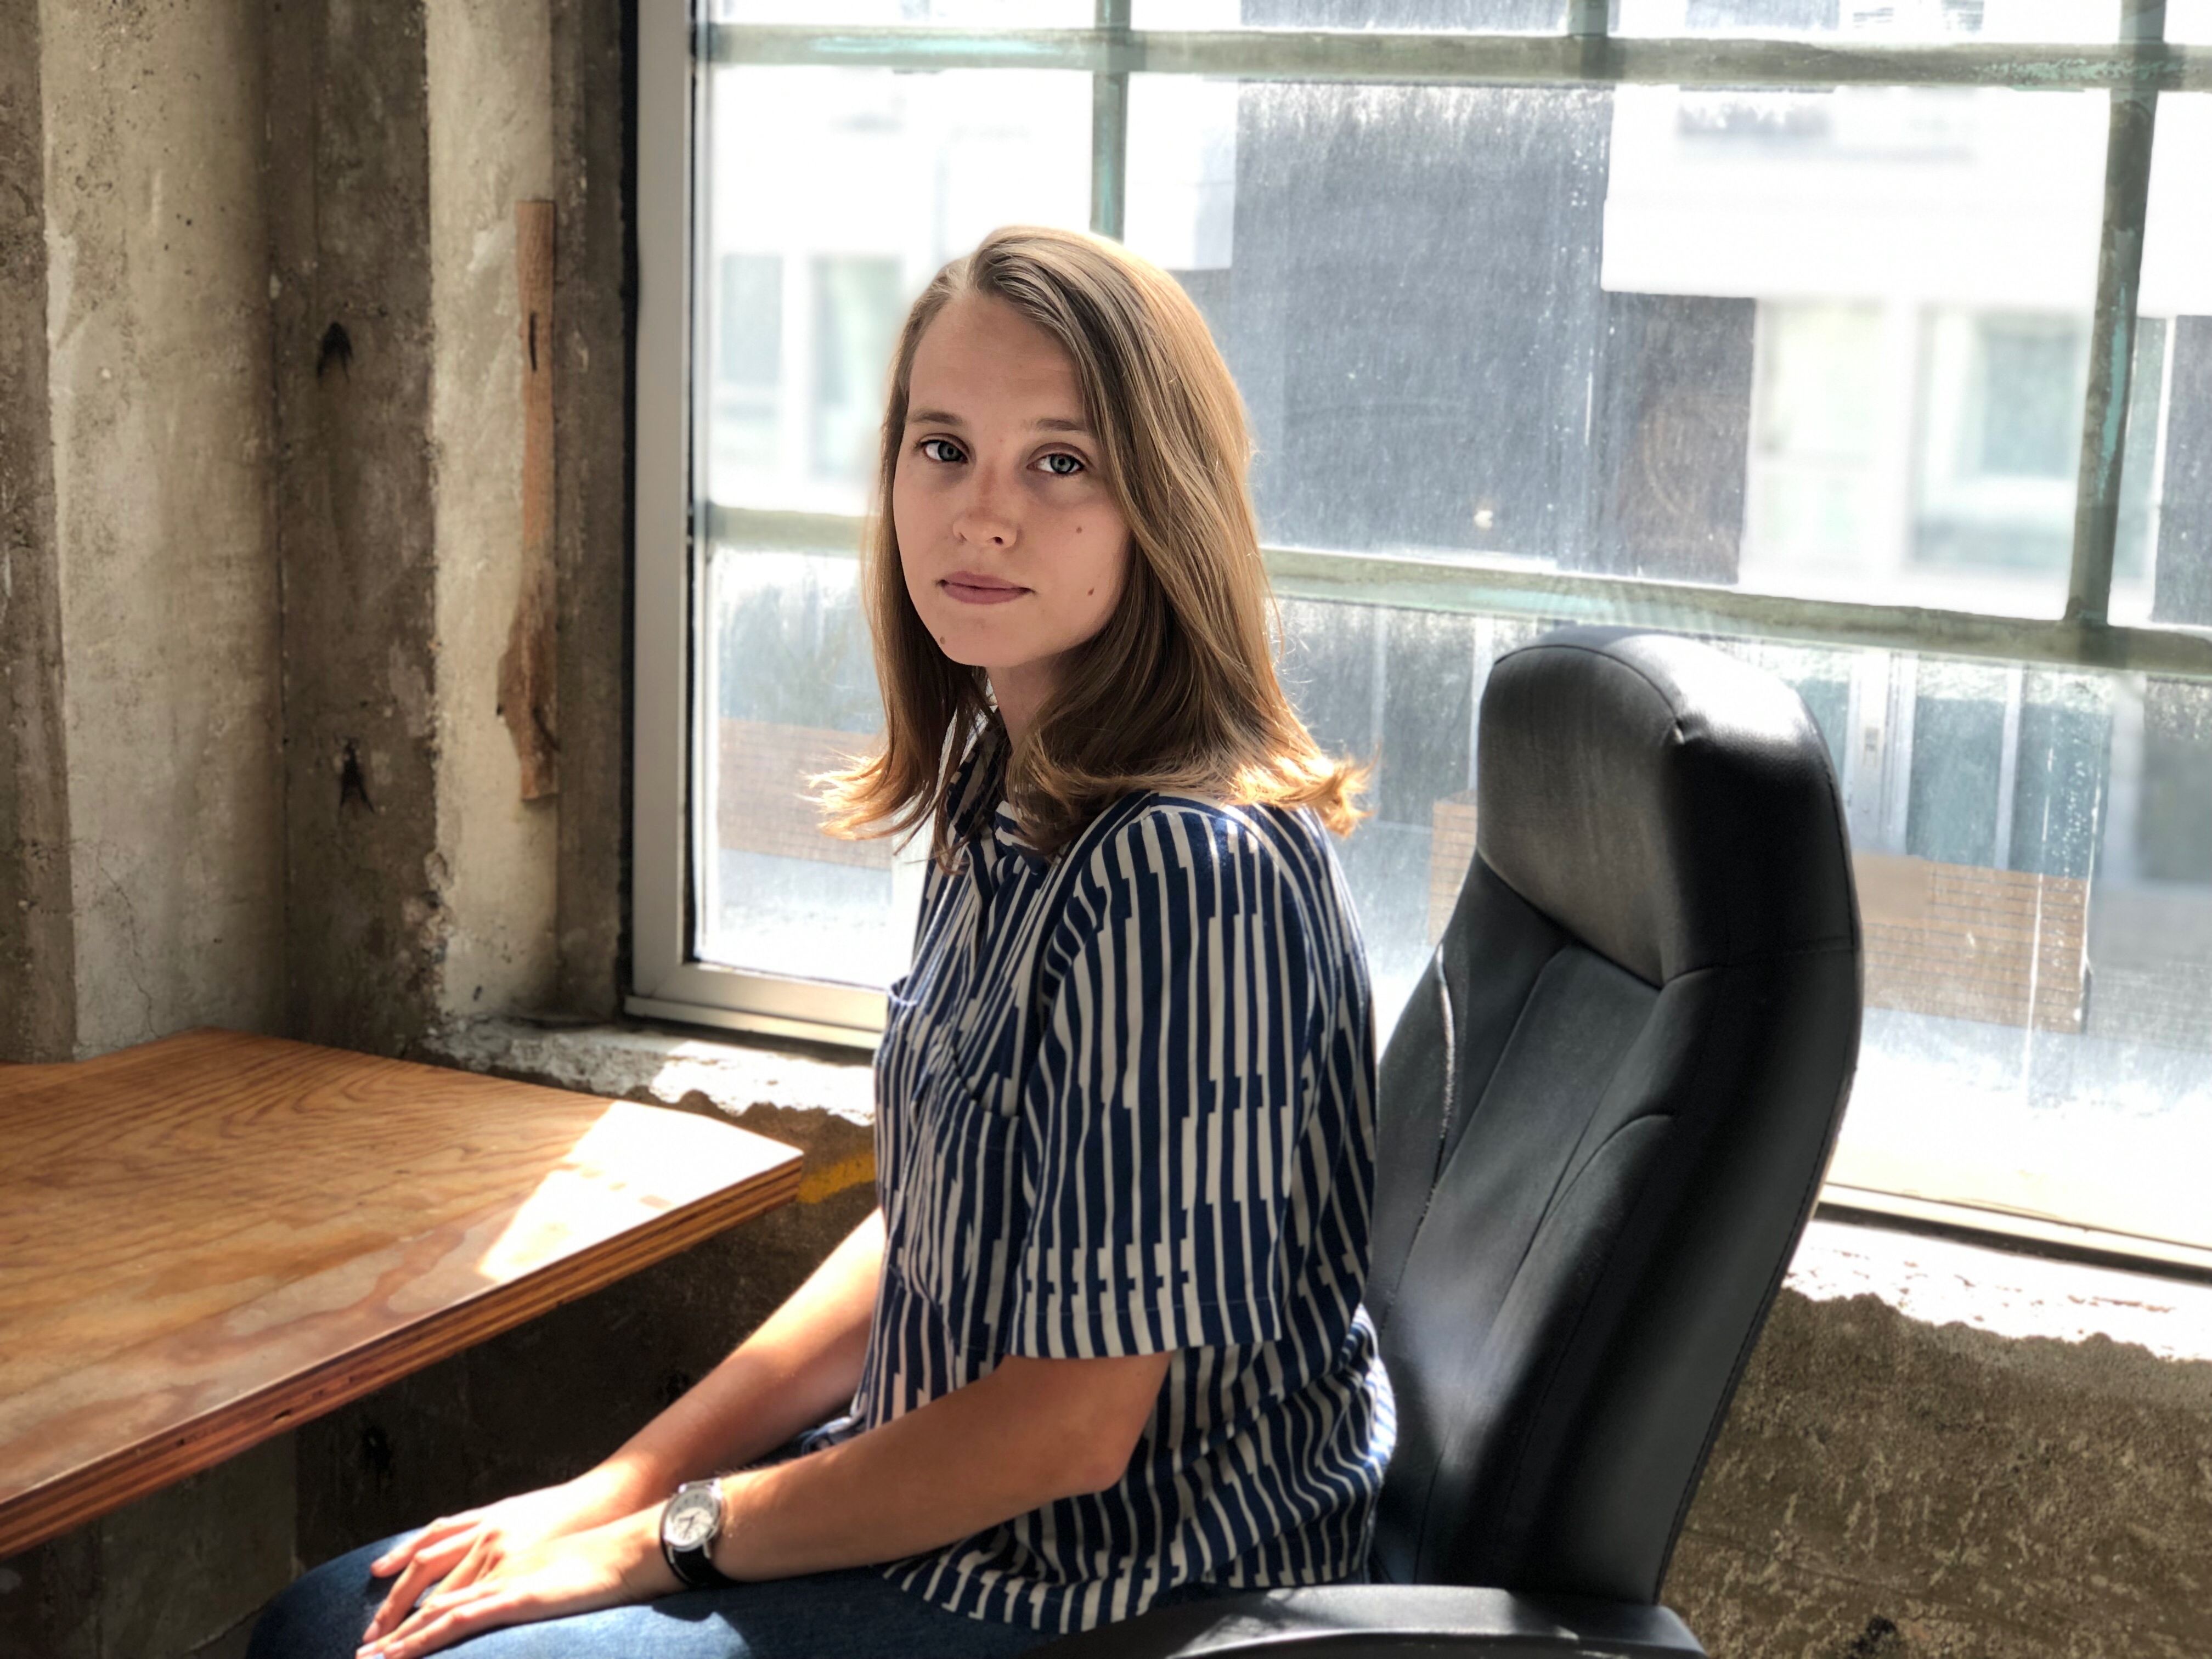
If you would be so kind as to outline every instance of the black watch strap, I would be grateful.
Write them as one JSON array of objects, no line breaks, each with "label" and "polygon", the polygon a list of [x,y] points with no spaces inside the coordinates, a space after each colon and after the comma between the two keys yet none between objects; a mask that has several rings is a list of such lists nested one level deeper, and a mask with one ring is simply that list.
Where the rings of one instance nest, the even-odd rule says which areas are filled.
[{"label": "black watch strap", "polygon": [[702,1589],[729,1584],[733,1582],[714,1565],[711,1550],[722,1534],[723,1512],[719,1480],[690,1481],[679,1486],[662,1510],[659,1529],[661,1551],[672,1572],[685,1588]]}]

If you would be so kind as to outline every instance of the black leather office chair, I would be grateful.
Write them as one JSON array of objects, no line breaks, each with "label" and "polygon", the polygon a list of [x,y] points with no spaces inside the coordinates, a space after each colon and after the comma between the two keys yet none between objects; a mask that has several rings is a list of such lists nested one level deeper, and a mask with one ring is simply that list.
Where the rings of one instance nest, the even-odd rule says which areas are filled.
[{"label": "black leather office chair", "polygon": [[1480,708],[1477,854],[1440,947],[1382,1060],[1375,1260],[1368,1297],[1396,1396],[1400,1438],[1381,1498],[1370,1586],[1265,1592],[1168,1608],[1049,1646],[1058,1659],[1146,1659],[1206,1653],[1593,1655],[1675,1659],[1703,1650],[1656,1595],[1703,1464],[1813,1202],[1850,1085],[1860,1026],[1860,932],[1840,801],[1825,746],[1797,696],[1775,679],[1692,641],[1622,630],[1565,629],[1499,659]]}]

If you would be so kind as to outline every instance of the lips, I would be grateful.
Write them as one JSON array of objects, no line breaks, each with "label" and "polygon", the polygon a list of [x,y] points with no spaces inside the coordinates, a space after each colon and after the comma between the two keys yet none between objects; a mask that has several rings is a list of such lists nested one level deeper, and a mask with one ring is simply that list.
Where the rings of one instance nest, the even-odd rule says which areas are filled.
[{"label": "lips", "polygon": [[939,586],[945,593],[958,602],[974,605],[993,605],[1005,603],[1020,597],[1031,590],[992,576],[968,571],[957,571],[939,580]]}]

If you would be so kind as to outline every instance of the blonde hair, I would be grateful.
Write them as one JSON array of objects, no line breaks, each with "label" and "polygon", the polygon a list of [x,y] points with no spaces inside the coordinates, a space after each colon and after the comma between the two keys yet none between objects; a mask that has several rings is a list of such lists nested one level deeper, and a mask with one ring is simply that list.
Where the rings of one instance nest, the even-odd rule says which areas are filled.
[{"label": "blonde hair", "polygon": [[831,832],[849,837],[900,834],[928,821],[939,856],[951,853],[954,772],[981,740],[1005,741],[982,670],[950,660],[921,621],[905,586],[890,501],[906,422],[915,351],[928,325],[956,298],[975,294],[1000,300],[1056,339],[1073,362],[1089,427],[1098,436],[1104,477],[1130,531],[1130,559],[1121,603],[1101,632],[1066,655],[1059,683],[1006,757],[1006,794],[1033,845],[1055,854],[1112,800],[1141,790],[1187,793],[1230,803],[1310,806],[1339,835],[1353,826],[1363,769],[1323,755],[1289,703],[1274,670],[1267,627],[1271,596],[1245,477],[1252,450],[1240,398],[1200,314],[1173,278],[1110,240],[1048,228],[1006,227],[939,273],[911,307],[897,341],[882,434],[875,509],[866,538],[862,582],[887,724],[880,751],[822,780]]}]

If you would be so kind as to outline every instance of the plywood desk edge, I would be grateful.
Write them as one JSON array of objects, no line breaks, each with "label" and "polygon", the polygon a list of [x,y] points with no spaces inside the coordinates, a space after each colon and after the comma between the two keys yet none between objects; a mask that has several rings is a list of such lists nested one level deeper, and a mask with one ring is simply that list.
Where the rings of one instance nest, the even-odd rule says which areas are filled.
[{"label": "plywood desk edge", "polygon": [[386,1385],[789,1202],[798,1193],[803,1157],[787,1147],[787,1155],[757,1174],[539,1268],[429,1314],[389,1340],[337,1355],[228,1402],[186,1425],[155,1435],[17,1494],[0,1505],[0,1559],[21,1553]]}]

